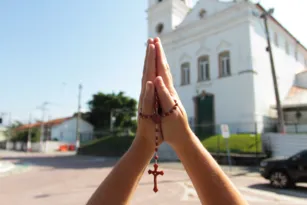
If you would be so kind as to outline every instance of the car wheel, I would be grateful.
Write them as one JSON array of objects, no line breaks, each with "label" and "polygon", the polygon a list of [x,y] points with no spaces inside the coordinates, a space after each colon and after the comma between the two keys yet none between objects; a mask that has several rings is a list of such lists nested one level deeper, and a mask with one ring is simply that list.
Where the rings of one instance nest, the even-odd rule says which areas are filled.
[{"label": "car wheel", "polygon": [[270,181],[272,186],[276,188],[286,188],[290,187],[292,183],[290,178],[289,177],[285,172],[281,171],[273,171],[270,176]]}]

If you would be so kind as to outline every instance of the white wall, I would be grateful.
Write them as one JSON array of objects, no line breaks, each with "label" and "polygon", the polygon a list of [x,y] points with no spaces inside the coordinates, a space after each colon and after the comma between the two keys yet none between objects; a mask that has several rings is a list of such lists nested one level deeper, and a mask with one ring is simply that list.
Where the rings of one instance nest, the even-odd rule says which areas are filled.
[{"label": "white wall", "polygon": [[[162,38],[165,50],[172,72],[175,86],[189,117],[194,117],[194,110],[193,97],[197,96],[197,91],[201,92],[203,89],[207,92],[215,94],[215,117],[216,123],[243,122],[254,123],[254,113],[253,74],[251,63],[249,36],[249,26],[248,22],[241,19],[241,14],[245,15],[244,10],[240,10],[238,18],[232,19],[225,15],[224,19],[220,19],[220,24],[209,22],[208,26],[204,20],[201,25],[191,28],[187,33],[187,29],[182,28],[171,35]],[[219,52],[224,50],[229,50],[231,58],[231,77],[218,78],[218,56]],[[210,74],[211,80],[199,83],[197,81],[198,57],[203,55],[209,55],[210,59]],[[191,84],[187,85],[181,86],[181,64],[188,61],[190,65]]]},{"label": "white wall", "polygon": [[[69,120],[68,120],[61,124],[57,126],[52,127],[51,134],[51,139],[55,139],[56,138],[61,141],[70,142],[75,142],[76,138],[76,123],[77,118],[73,118]],[[93,134],[93,126],[83,120],[80,120],[80,127],[81,139],[83,136],[91,138]]]},{"label": "white wall", "polygon": [[5,136],[6,128],[0,127],[0,142],[3,141],[7,140],[6,139],[6,134]]},{"label": "white wall", "polygon": [[[251,20],[250,33],[252,52],[253,68],[258,73],[254,77],[255,86],[256,112],[259,118],[269,115],[270,106],[275,105],[275,97],[269,55],[265,50],[267,45],[263,20],[258,17],[252,17]],[[307,53],[300,49],[299,50],[298,60],[295,59],[294,54],[295,42],[281,28],[269,21],[269,27],[272,44],[272,48],[276,72],[278,81],[279,91],[281,102],[286,97],[295,80],[296,73],[303,70],[305,66],[304,63],[304,56]],[[274,34],[276,31],[278,35],[278,46],[275,45]],[[289,54],[286,53],[285,48],[285,44],[286,40],[289,44]]]}]

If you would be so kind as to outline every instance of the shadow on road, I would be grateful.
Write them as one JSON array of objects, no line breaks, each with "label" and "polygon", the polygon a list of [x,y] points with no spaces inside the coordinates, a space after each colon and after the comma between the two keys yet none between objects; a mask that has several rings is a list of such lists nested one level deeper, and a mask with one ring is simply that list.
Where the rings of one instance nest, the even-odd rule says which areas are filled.
[{"label": "shadow on road", "polygon": [[297,186],[291,189],[280,189],[274,188],[269,184],[255,184],[248,187],[251,188],[265,191],[275,193],[281,195],[291,196],[293,197],[302,198],[306,199],[307,197],[307,186]]},{"label": "shadow on road", "polygon": [[117,159],[113,158],[91,157],[87,156],[78,156],[74,155],[64,156],[56,155],[58,156],[26,156],[2,157],[1,160],[9,161],[15,163],[13,164],[20,165],[29,164],[33,166],[37,166],[48,167],[56,169],[76,169],[99,168],[103,168],[110,167],[114,166],[117,161]]}]

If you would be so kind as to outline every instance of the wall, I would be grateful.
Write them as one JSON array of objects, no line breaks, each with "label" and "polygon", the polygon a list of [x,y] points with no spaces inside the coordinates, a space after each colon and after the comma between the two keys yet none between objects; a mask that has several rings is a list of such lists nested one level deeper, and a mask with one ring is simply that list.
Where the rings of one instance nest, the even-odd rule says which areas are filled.
[{"label": "wall", "polygon": [[[221,18],[215,23],[210,21],[208,26],[205,21],[201,24],[190,29],[186,29],[182,28],[174,33],[170,36],[165,36],[162,40],[171,69],[174,79],[174,83],[183,104],[190,118],[194,118],[194,109],[193,98],[204,89],[207,92],[215,94],[215,117],[216,123],[241,122],[247,122],[254,123],[253,82],[253,74],[250,57],[249,36],[249,26],[248,22],[241,18],[245,15],[245,10],[239,10],[238,16],[232,16],[232,18],[226,15]],[[224,50],[229,50],[231,58],[231,77],[218,78],[218,56],[219,52]],[[198,57],[204,55],[210,55],[210,68],[211,80],[200,83],[197,82]],[[191,77],[189,85],[181,86],[181,64],[185,62],[190,62],[190,73]],[[234,15],[232,11],[231,15]]]},{"label": "wall", "polygon": [[303,72],[296,75],[296,85],[300,87],[307,88],[307,70]]},{"label": "wall", "polygon": [[[31,150],[31,152],[41,152],[48,153],[57,152],[60,146],[64,144],[66,144],[62,142],[46,141],[42,143],[42,148],[40,142],[34,143],[30,143],[29,146],[29,150]],[[21,142],[15,142],[15,143],[6,141],[6,144],[5,149],[7,150],[26,151],[27,149],[27,143]]]},{"label": "wall", "polygon": [[261,136],[263,145],[267,144],[271,146],[272,152],[272,157],[278,157],[282,156],[287,157],[291,156],[307,148],[307,135],[305,134],[283,134],[267,133]]},{"label": "wall", "polygon": [[[256,112],[260,120],[264,116],[268,116],[270,112],[270,106],[275,105],[275,94],[273,84],[270,61],[268,52],[265,51],[267,44],[263,20],[258,17],[251,15],[250,19],[251,23],[250,29],[250,33],[252,52],[253,69],[258,73],[254,77],[255,86]],[[301,71],[305,68],[304,61],[304,56],[306,53],[303,49],[298,48],[299,53],[297,61],[294,56],[295,46],[295,42],[279,27],[269,21],[269,28],[272,45],[275,67],[278,81],[279,91],[281,102],[286,97],[295,80],[295,74]],[[275,31],[278,35],[278,46],[275,45],[274,41]],[[289,54],[286,53],[285,44],[286,40],[289,44]],[[255,7],[252,11],[256,11]]]},{"label": "wall", "polygon": [[6,137],[5,132],[6,132],[6,128],[4,128],[0,127],[0,142],[3,141],[5,141]]},{"label": "wall", "polygon": [[[76,141],[76,122],[77,118],[73,118],[69,120],[68,120],[61,124],[52,128],[51,139],[55,139],[55,138],[61,141],[68,142],[70,142],[71,143]],[[80,127],[81,137],[91,138],[93,134],[93,126],[83,120],[80,120]]]}]

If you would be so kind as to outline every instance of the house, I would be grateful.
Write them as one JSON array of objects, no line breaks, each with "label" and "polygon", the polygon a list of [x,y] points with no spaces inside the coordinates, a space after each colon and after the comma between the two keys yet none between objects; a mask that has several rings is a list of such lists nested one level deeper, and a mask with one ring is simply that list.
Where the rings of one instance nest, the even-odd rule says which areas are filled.
[{"label": "house", "polygon": [[0,142],[5,141],[7,137],[6,136],[7,128],[5,127],[1,127],[0,125]]},{"label": "house", "polygon": [[[64,142],[73,143],[76,141],[77,125],[77,117],[67,117],[65,118],[60,118],[48,121],[43,123],[39,122],[33,124],[29,124],[18,127],[16,130],[19,131],[27,130],[27,131],[31,130],[35,128],[41,129],[43,124],[44,129],[44,133],[43,137],[44,141],[46,140],[59,141]],[[91,140],[93,137],[94,128],[91,124],[82,119],[80,119],[79,128],[80,126],[80,142]]]},{"label": "house", "polygon": [[[224,2],[216,0],[199,0],[192,9],[188,0],[149,0],[148,17],[148,36],[152,38],[159,36],[162,42],[174,80],[174,84],[184,106],[192,126],[209,126],[206,132],[213,133],[219,130],[217,125],[227,123],[230,128],[231,132],[254,132],[255,128],[259,132],[268,127],[275,126],[277,114],[275,107],[276,102],[269,55],[266,50],[267,44],[265,29],[263,19],[259,16],[266,11],[259,3],[255,4],[247,0],[240,0]],[[306,97],[295,101],[297,90],[301,90],[306,94],[306,87],[301,87],[302,82],[306,86],[307,50],[290,32],[273,17],[269,15],[268,24],[274,59],[280,97],[282,106],[294,101],[296,106],[307,105]]]}]

